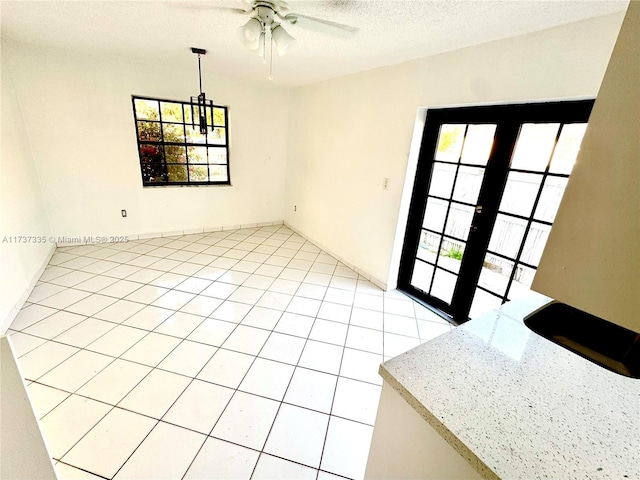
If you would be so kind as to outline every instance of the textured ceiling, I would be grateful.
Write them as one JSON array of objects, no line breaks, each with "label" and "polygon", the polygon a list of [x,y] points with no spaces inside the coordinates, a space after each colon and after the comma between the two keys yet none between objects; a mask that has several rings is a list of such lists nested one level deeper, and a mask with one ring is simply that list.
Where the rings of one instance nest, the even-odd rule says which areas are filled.
[{"label": "textured ceiling", "polygon": [[[286,30],[298,40],[286,55],[274,59],[274,83],[288,86],[305,84],[503,38],[509,37],[624,10],[629,1],[567,0],[548,1],[525,0],[413,0],[339,0],[305,1],[289,0],[289,10],[355,26],[361,30],[354,36],[331,35],[321,29],[304,28],[300,25],[285,25]],[[209,49],[204,68],[234,78],[267,82],[267,68],[255,54],[245,49],[237,39],[236,28],[246,22],[248,15],[210,7],[234,7],[246,5],[242,1],[228,0],[188,1],[175,0],[166,2],[146,1],[1,1],[0,6],[2,37],[32,44],[45,44],[51,47],[130,57],[136,61],[145,59],[168,62],[173,65],[194,65],[189,47],[197,46]]]}]

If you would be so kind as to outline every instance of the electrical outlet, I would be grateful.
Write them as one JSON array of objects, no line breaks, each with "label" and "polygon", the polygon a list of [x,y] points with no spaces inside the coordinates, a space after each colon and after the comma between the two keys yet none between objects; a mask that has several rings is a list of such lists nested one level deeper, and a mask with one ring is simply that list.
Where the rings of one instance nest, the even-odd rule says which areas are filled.
[{"label": "electrical outlet", "polygon": [[295,204],[294,206],[294,212],[298,211],[297,210],[297,206]]},{"label": "electrical outlet", "polygon": [[388,188],[389,182],[389,178],[384,178],[383,181],[383,189],[387,190]]},{"label": "electrical outlet", "polygon": [[124,209],[122,209],[121,212],[122,217],[127,217],[127,211]]}]

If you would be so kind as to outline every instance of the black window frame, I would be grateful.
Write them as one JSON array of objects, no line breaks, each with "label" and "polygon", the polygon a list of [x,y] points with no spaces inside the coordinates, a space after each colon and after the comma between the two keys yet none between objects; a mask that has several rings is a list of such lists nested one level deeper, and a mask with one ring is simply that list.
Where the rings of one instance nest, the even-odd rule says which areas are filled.
[{"label": "black window frame", "polygon": [[[207,132],[205,136],[205,142],[190,142],[187,135],[187,128],[191,127],[192,123],[187,121],[184,114],[185,110],[191,111],[191,103],[186,101],[136,95],[131,95],[136,135],[137,147],[141,177],[143,187],[190,186],[208,186],[231,185],[230,153],[229,144],[229,123],[228,106],[220,105],[213,105],[213,109],[223,110],[224,116],[224,124],[215,124],[215,115],[208,115],[207,126]],[[155,165],[156,172],[160,171],[162,178],[155,176],[153,181],[145,180],[145,176],[149,179],[149,164],[145,159],[142,150],[144,146],[157,147],[157,155],[161,155],[161,161]],[[158,102],[158,120],[139,118],[136,109],[136,100],[141,100]],[[183,117],[181,122],[177,121],[162,121],[162,102],[182,105]],[[142,140],[140,133],[140,122],[157,123],[160,127],[160,140]],[[164,125],[171,125],[182,126],[183,136],[184,141],[176,142],[164,141]],[[166,163],[166,147],[178,147],[185,147],[185,163]],[[205,147],[207,156],[207,163],[189,163],[189,147]],[[170,181],[170,174],[167,165],[184,165],[187,176],[187,181]],[[210,181],[210,166],[225,166],[227,174],[225,181]],[[192,180],[190,170],[192,166],[207,167],[207,180]],[[209,162],[209,152],[211,148],[224,150],[226,161],[223,163]],[[216,128],[224,128],[224,143],[214,143],[209,141],[212,126]],[[197,122],[194,128],[199,129]]]}]

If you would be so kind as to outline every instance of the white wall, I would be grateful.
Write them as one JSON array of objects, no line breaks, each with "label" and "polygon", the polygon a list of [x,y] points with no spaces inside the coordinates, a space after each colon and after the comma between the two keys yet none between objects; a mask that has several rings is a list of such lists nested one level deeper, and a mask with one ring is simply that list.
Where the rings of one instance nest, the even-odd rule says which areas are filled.
[{"label": "white wall", "polygon": [[533,284],[533,289],[640,333],[640,71],[640,2],[632,1],[622,27],[590,118],[580,151]]},{"label": "white wall", "polygon": [[[4,42],[3,49],[13,73],[35,162],[42,179],[43,194],[48,205],[53,234],[57,236],[141,234],[283,220],[285,173],[287,152],[288,90],[271,86],[232,80],[216,75],[211,55],[203,57],[203,88],[215,103],[230,105],[230,162],[232,186],[170,187],[142,187],[131,101],[132,94],[171,99],[187,100],[198,91],[196,57],[185,47],[185,56],[193,56],[192,68],[174,68],[170,65],[135,63],[116,57],[56,51]],[[121,218],[120,209],[127,209],[128,218]]]},{"label": "white wall", "polygon": [[55,245],[51,243],[15,243],[14,236],[49,236],[51,231],[36,169],[21,112],[17,103],[15,86],[9,69],[5,64],[3,50],[1,78],[1,112],[0,159],[0,293],[0,333],[4,333],[15,316],[39,276]]},{"label": "white wall", "polygon": [[[289,155],[285,220],[293,227],[337,253],[381,282],[395,285],[397,269],[390,266],[398,221],[406,215],[400,207],[416,113],[419,107],[596,96],[624,14],[616,14],[522,36],[494,42],[295,89],[291,94],[289,126]],[[384,177],[390,178],[388,190],[381,188]]]}]

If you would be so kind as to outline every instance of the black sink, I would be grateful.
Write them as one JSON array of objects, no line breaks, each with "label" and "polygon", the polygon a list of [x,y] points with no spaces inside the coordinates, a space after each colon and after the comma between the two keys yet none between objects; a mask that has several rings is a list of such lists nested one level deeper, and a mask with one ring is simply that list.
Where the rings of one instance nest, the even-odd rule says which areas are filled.
[{"label": "black sink", "polygon": [[609,370],[631,378],[640,378],[640,334],[617,325],[565,304],[561,303],[552,303],[525,317],[524,324],[536,333],[565,348]]}]

